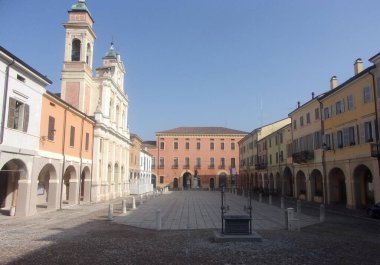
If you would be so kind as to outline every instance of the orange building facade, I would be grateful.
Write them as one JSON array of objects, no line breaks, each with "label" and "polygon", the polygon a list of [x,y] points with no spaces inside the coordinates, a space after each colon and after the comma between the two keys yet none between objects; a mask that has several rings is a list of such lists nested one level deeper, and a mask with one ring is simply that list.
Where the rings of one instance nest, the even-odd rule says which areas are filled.
[{"label": "orange building facade", "polygon": [[58,209],[65,205],[78,204],[82,202],[87,203],[91,202],[91,176],[92,162],[94,121],[86,115],[51,93],[47,92],[42,99],[42,109],[40,133],[40,148],[39,153],[42,158],[35,162],[35,168],[38,169],[38,186],[36,200],[36,204],[38,208]]},{"label": "orange building facade", "polygon": [[238,142],[247,134],[246,132],[220,127],[181,127],[170,130],[163,131],[156,133],[156,140],[155,145],[149,145],[148,150],[154,158],[152,164],[152,179],[156,181],[156,187],[169,187],[173,189],[215,189],[224,186],[231,188],[235,186],[239,170],[239,153]]}]

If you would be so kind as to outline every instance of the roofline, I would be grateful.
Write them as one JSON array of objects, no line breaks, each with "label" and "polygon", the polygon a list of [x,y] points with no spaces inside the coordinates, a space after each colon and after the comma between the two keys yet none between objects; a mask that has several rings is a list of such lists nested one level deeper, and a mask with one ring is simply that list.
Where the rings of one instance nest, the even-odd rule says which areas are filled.
[{"label": "roofline", "polygon": [[323,97],[326,93],[327,92],[323,93],[322,93],[316,96],[298,107],[289,113],[288,116],[301,109],[305,107],[315,101],[317,101]]},{"label": "roofline", "polygon": [[9,57],[10,57],[21,64],[23,66],[35,74],[42,79],[47,83],[51,85],[52,83],[52,81],[32,67],[16,56],[6,49],[4,47],[0,46],[0,51],[7,55]]}]

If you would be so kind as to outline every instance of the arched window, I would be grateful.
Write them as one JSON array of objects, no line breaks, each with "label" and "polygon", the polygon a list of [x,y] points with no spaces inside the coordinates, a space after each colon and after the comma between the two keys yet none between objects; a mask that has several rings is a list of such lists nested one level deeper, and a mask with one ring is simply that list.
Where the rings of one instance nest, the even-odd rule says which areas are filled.
[{"label": "arched window", "polygon": [[89,65],[91,65],[91,61],[90,63],[91,57],[91,46],[89,42],[87,45],[86,59],[86,63]]},{"label": "arched window", "polygon": [[80,49],[81,43],[79,39],[73,39],[72,43],[72,47],[71,60],[74,61],[80,61]]}]

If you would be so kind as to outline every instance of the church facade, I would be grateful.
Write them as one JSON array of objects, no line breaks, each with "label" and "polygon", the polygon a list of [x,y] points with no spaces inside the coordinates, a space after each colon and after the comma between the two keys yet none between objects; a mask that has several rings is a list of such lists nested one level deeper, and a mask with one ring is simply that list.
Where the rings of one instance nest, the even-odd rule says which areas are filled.
[{"label": "church facade", "polygon": [[102,201],[124,196],[129,194],[129,160],[130,134],[127,126],[128,106],[128,97],[124,89],[124,78],[126,71],[120,55],[116,53],[112,42],[110,48],[103,58],[102,65],[95,70],[97,75],[93,76],[93,53],[96,36],[93,27],[94,21],[84,0],[79,0],[68,12],[69,20],[64,25],[66,34],[65,41],[64,61],[61,78],[61,98],[84,113],[95,118],[93,163],[91,193],[91,201]]}]

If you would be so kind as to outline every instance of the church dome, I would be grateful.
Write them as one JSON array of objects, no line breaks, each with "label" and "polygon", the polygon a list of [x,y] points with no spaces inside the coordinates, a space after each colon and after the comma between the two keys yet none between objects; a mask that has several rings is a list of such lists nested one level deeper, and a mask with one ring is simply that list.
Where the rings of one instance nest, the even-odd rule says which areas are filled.
[{"label": "church dome", "polygon": [[74,11],[85,11],[89,13],[90,13],[86,5],[86,1],[84,0],[78,0],[78,2],[76,4],[72,5],[72,6],[71,10]]},{"label": "church dome", "polygon": [[111,46],[108,51],[103,58],[104,59],[116,59],[117,57],[113,44],[113,42],[111,42]]}]

